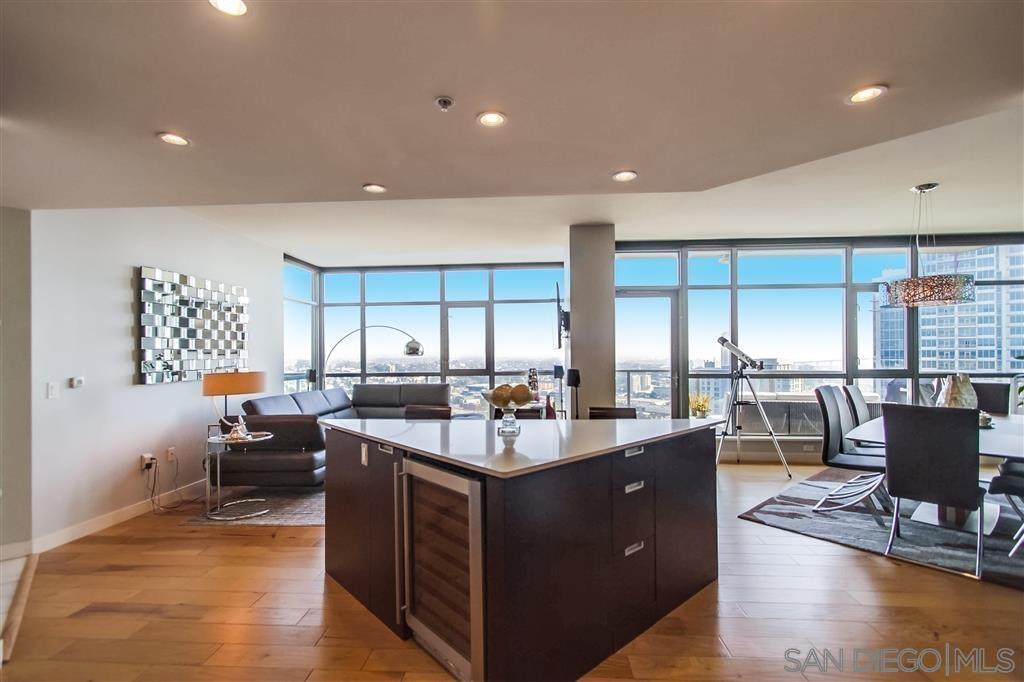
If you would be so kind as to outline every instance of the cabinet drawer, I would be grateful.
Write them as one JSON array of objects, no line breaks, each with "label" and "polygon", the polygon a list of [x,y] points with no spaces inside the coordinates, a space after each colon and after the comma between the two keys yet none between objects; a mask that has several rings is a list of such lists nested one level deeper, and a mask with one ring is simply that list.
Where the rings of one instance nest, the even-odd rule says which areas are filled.
[{"label": "cabinet drawer", "polygon": [[655,538],[651,536],[630,544],[613,557],[611,567],[612,583],[610,593],[612,601],[610,612],[612,630],[616,648],[620,647],[632,640],[649,626],[656,607],[656,585]]},{"label": "cabinet drawer", "polygon": [[629,448],[622,452],[612,454],[612,479],[614,487],[620,487],[640,479],[650,479],[654,473],[654,457],[649,445]]},{"label": "cabinet drawer", "polygon": [[618,553],[641,539],[654,535],[654,486],[651,477],[631,480],[624,484],[615,486],[612,492],[612,551]]}]

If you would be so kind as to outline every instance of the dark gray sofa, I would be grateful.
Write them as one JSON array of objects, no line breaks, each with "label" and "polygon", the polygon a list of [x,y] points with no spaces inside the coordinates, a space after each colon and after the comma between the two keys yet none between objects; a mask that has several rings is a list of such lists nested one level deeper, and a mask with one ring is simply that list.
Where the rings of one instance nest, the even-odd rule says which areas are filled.
[{"label": "dark gray sofa", "polygon": [[[262,486],[291,487],[320,485],[324,481],[326,460],[324,434],[315,415],[254,415],[246,418],[246,424],[250,431],[269,431],[275,436],[270,440],[230,445],[220,458],[220,471],[222,486]],[[210,477],[212,482],[216,483],[217,472],[215,468]],[[221,430],[226,433],[231,428],[222,423]]]},{"label": "dark gray sofa", "polygon": [[[352,399],[343,388],[270,396],[247,400],[242,405],[249,431],[271,431],[275,437],[266,441],[232,445],[221,457],[221,474],[223,486],[268,486],[281,487],[314,486],[322,484],[326,469],[324,432],[317,422],[319,418],[405,419],[407,406],[416,406],[418,418],[425,412],[432,415],[447,409],[450,417],[449,384],[359,384],[354,387]],[[229,427],[222,425],[222,430],[227,431]],[[210,478],[215,481],[216,471]]]},{"label": "dark gray sofa", "polygon": [[403,419],[406,405],[422,405],[448,407],[450,391],[449,384],[356,384],[354,388],[352,397],[342,388],[270,396],[243,401],[242,407],[247,415],[314,415],[322,418]]}]

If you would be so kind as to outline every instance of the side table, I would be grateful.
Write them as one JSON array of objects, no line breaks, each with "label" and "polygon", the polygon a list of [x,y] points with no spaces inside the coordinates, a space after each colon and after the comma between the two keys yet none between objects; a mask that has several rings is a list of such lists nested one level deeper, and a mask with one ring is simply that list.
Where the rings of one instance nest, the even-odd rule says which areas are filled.
[{"label": "side table", "polygon": [[[205,466],[206,472],[206,509],[205,516],[211,520],[224,521],[232,521],[256,517],[269,513],[270,507],[265,507],[249,512],[231,515],[222,513],[225,508],[243,504],[262,503],[266,502],[265,498],[245,498],[222,503],[221,498],[221,455],[229,445],[233,445],[264,441],[272,439],[274,434],[267,432],[252,433],[252,438],[245,440],[228,440],[225,435],[208,436]],[[213,472],[211,468],[211,458],[215,458],[216,474],[216,505],[211,506],[211,500]]]}]

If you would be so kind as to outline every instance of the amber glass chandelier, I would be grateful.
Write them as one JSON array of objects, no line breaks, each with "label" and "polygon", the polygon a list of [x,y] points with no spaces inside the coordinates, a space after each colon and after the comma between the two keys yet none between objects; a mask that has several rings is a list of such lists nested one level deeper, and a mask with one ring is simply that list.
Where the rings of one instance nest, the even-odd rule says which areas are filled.
[{"label": "amber glass chandelier", "polygon": [[[881,284],[882,306],[907,308],[929,306],[950,305],[975,301],[975,286],[974,277],[970,275],[951,273],[910,277]],[[931,227],[931,204],[928,194],[939,186],[933,182],[915,186],[911,189],[916,195],[914,211],[915,240],[920,263],[920,239],[923,222],[927,221]]]}]

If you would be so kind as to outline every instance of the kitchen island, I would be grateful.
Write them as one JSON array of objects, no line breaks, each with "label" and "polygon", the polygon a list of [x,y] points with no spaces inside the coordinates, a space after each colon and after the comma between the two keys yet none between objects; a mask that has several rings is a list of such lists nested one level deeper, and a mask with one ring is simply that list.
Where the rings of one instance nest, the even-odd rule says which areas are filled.
[{"label": "kitchen island", "polygon": [[717,577],[717,541],[714,427],[720,420],[523,420],[521,434],[509,448],[496,433],[496,421],[324,420],[327,431],[326,572],[402,637],[412,636],[457,678],[481,680],[566,680],[580,677]]}]

